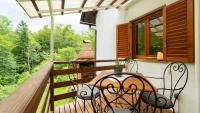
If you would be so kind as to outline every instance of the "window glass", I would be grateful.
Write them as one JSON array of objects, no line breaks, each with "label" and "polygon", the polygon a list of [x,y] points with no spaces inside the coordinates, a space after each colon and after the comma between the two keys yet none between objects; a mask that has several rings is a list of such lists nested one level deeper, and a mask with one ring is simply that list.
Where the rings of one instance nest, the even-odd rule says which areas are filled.
[{"label": "window glass", "polygon": [[139,55],[144,55],[144,44],[145,32],[144,23],[140,23],[136,24],[136,54]]},{"label": "window glass", "polygon": [[156,55],[158,51],[159,52],[162,52],[162,48],[163,44],[162,46],[163,36],[163,22],[162,24],[163,20],[163,17],[161,16],[157,17],[151,17],[150,20],[150,43],[149,41],[150,45],[150,49],[149,54],[152,55]]}]

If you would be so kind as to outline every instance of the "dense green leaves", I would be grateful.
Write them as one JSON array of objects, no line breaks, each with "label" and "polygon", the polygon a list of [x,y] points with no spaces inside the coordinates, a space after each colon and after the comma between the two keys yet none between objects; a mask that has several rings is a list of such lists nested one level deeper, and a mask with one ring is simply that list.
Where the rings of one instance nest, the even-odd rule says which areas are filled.
[{"label": "dense green leaves", "polygon": [[15,57],[18,67],[18,72],[21,73],[25,71],[30,70],[29,54],[29,50],[28,46],[29,48],[28,35],[28,28],[25,22],[23,21],[21,21],[16,30],[17,35],[18,33],[19,39],[16,45],[17,45],[13,50],[13,55],[14,53]]},{"label": "dense green leaves", "polygon": [[1,34],[6,35],[12,30],[13,25],[12,25],[10,20],[7,18],[3,16],[0,16],[0,30]]},{"label": "dense green leaves", "polygon": [[16,63],[12,53],[11,53],[9,49],[0,44],[0,85],[1,85],[5,86],[4,85],[13,84],[15,83],[16,75],[15,77],[16,73]]},{"label": "dense green leaves", "polygon": [[50,28],[49,30],[48,26],[44,26],[43,28],[36,33],[33,33],[33,37],[34,36],[36,41],[41,45],[41,51],[43,51],[49,54],[50,50]]},{"label": "dense green leaves", "polygon": [[[15,31],[13,31],[13,26],[10,20],[5,17],[0,16],[0,101],[17,88],[21,84],[31,76],[31,74],[35,72],[40,69],[42,64],[49,60],[50,48],[50,36],[51,32],[48,26],[45,26],[37,32],[30,32],[27,25],[23,20],[18,25]],[[81,49],[83,44],[83,39],[91,40],[94,46],[94,31],[88,31],[82,35],[76,34],[70,25],[56,25],[54,34],[55,38],[55,61],[66,61],[75,60],[77,55]],[[63,68],[63,67],[67,68],[66,65],[60,65],[55,68]],[[63,78],[60,79],[64,80]]]}]

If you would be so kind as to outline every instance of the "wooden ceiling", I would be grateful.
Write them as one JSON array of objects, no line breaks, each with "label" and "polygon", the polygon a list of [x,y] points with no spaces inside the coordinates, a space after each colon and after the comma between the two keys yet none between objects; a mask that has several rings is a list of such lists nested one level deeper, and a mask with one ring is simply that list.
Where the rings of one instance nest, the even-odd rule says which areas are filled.
[{"label": "wooden ceiling", "polygon": [[[53,10],[53,15],[61,15],[75,13],[79,13],[92,11],[105,10],[112,8],[118,8],[123,6],[133,0],[52,0]],[[40,18],[48,16],[50,16],[48,4],[48,0],[17,0],[17,1],[30,18],[35,18],[39,17]]]}]

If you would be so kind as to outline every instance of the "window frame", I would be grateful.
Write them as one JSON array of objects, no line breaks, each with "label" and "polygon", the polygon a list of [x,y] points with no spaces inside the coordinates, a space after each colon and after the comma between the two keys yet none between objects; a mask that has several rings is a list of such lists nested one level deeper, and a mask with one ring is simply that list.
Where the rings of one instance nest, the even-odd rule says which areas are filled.
[{"label": "window frame", "polygon": [[[156,10],[149,14],[141,17],[142,18],[136,19],[131,21],[133,29],[132,36],[132,44],[133,42],[132,46],[133,50],[132,51],[132,57],[138,59],[143,59],[156,60],[156,55],[150,55],[150,18],[154,16],[156,17],[163,16],[162,25],[163,23],[163,34],[162,49],[163,54],[164,52],[164,39],[165,41],[164,36],[165,33],[164,28],[165,30],[164,25],[164,18],[163,9],[165,8],[163,8]],[[145,28],[144,26],[145,30],[144,35],[145,36],[144,39],[144,55],[137,55],[136,52],[136,26],[138,23],[142,23],[143,21]]]}]

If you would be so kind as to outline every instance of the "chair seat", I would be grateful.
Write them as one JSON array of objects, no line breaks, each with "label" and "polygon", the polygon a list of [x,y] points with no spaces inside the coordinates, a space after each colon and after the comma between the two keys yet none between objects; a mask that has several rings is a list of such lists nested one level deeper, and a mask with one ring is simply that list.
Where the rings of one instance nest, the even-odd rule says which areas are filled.
[{"label": "chair seat", "polygon": [[[81,88],[77,91],[77,97],[84,100],[91,100],[91,95],[92,91],[91,93],[92,87],[93,86],[85,86]],[[95,87],[93,91],[93,94],[96,99],[100,94],[100,90],[99,89]]]},{"label": "chair seat", "polygon": [[157,101],[157,105],[155,105],[155,95],[151,94],[153,93],[148,92],[144,92],[142,96],[142,100],[147,104],[151,104],[149,105],[153,106],[157,108],[168,109],[173,107],[174,106],[171,100],[164,96],[164,95],[157,93],[156,92]]},{"label": "chair seat", "polygon": [[113,108],[114,112],[111,111],[113,110],[109,110],[108,113],[134,113],[132,112],[128,109],[119,108],[115,108],[114,110]]}]

